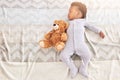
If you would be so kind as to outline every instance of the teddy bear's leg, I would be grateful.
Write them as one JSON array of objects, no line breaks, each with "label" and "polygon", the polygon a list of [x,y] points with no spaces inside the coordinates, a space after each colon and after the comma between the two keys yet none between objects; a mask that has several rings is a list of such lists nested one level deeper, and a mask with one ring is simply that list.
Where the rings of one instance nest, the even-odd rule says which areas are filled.
[{"label": "teddy bear's leg", "polygon": [[55,48],[59,51],[61,51],[65,46],[66,45],[62,42],[58,42],[55,46]]},{"label": "teddy bear's leg", "polygon": [[39,43],[40,47],[44,48],[48,48],[52,46],[51,45],[50,41],[46,40],[43,40],[39,41]]}]

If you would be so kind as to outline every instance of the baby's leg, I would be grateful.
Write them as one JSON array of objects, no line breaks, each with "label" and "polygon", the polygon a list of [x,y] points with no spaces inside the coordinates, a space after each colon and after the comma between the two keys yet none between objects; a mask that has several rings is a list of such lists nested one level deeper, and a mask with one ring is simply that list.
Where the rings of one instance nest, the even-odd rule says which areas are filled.
[{"label": "baby's leg", "polygon": [[71,56],[72,56],[74,52],[69,49],[65,50],[65,49],[61,52],[60,56],[61,60],[65,63],[66,63],[69,68],[70,68],[71,76],[72,78],[76,76],[78,71],[78,70],[73,61],[71,58]]},{"label": "baby's leg", "polygon": [[77,53],[80,57],[81,56],[82,61],[81,68],[80,66],[79,71],[83,76],[88,77],[87,69],[89,61],[90,61],[91,57],[90,52],[87,46],[85,45],[83,45],[83,47],[84,49],[77,51]]},{"label": "baby's leg", "polygon": [[86,77],[88,77],[87,69],[89,61],[90,61],[90,56],[81,56],[82,61],[83,61],[79,70],[82,75]]}]

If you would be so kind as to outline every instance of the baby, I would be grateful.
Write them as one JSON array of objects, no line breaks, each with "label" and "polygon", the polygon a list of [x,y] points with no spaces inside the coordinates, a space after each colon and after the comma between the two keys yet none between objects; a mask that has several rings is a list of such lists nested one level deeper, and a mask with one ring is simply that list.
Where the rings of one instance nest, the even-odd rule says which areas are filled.
[{"label": "baby", "polygon": [[[70,20],[70,24],[67,30],[68,38],[68,40],[67,40],[65,48],[61,51],[60,58],[64,63],[66,63],[69,68],[71,73],[71,77],[73,78],[77,75],[78,71],[83,75],[83,76],[88,77],[87,68],[89,62],[91,58],[91,55],[89,50],[84,40],[84,36],[85,28],[89,29],[90,30],[94,31],[94,32],[99,34],[101,38],[104,38],[105,36],[103,32],[95,27],[91,26],[87,23],[85,19],[86,17],[87,9],[85,5],[79,2],[73,2],[71,5],[70,10],[69,8],[68,19]],[[77,68],[73,62],[71,58],[71,57],[74,53],[81,57],[82,61],[81,67],[78,70]]]}]

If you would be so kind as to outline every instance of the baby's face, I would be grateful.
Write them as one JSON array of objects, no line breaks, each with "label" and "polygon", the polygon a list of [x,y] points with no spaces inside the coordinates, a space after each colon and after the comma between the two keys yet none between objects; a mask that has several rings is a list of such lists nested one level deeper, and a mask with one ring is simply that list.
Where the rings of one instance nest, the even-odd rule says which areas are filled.
[{"label": "baby's face", "polygon": [[68,17],[69,20],[77,19],[82,17],[82,14],[80,10],[79,11],[77,6],[71,6],[69,10]]}]

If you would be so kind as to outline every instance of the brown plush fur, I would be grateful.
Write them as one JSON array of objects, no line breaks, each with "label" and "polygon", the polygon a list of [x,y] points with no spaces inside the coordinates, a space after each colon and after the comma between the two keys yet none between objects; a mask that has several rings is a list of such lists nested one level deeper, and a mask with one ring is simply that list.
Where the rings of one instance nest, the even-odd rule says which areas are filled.
[{"label": "brown plush fur", "polygon": [[66,40],[67,40],[67,36],[66,32],[68,25],[65,21],[61,20],[55,20],[54,22],[54,26],[52,27],[56,27],[57,25],[57,29],[54,29],[45,35],[45,39],[44,40],[40,40],[39,44],[40,44],[41,47],[46,48],[52,47],[52,46],[56,48],[58,52],[59,51],[62,50],[64,48]]}]

